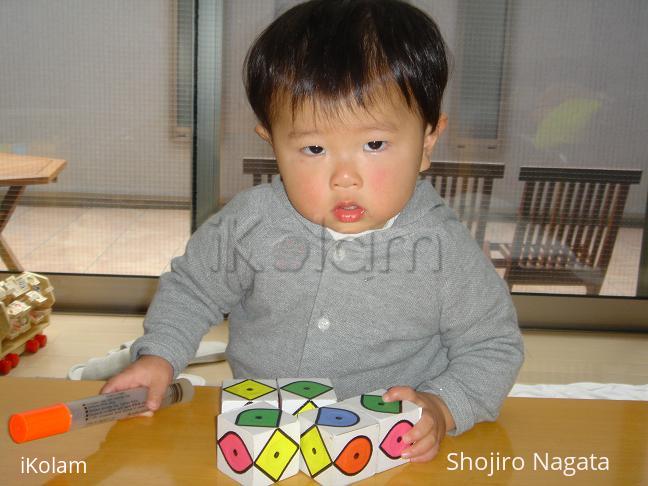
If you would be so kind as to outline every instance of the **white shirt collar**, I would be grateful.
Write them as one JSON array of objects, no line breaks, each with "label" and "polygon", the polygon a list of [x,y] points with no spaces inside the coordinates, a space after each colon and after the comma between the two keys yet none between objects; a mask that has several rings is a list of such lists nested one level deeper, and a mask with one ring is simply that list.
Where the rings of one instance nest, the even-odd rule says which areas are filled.
[{"label": "white shirt collar", "polygon": [[400,213],[399,213],[387,221],[383,228],[367,230],[360,233],[352,234],[339,233],[329,228],[326,228],[334,240],[338,241],[341,240],[352,240],[358,237],[378,231],[382,231],[391,227],[396,219]]}]

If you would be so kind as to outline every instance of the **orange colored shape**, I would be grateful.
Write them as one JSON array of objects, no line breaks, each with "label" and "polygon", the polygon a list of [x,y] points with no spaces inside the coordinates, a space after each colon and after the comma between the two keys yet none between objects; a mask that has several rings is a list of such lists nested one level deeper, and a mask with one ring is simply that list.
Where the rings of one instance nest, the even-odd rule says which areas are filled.
[{"label": "orange colored shape", "polygon": [[370,461],[373,447],[370,439],[365,436],[357,436],[349,442],[340,453],[335,461],[335,465],[343,474],[351,476],[356,475],[364,469]]},{"label": "orange colored shape", "polygon": [[70,411],[65,404],[61,403],[55,405],[12,415],[9,421],[9,430],[11,437],[16,443],[20,443],[49,436],[66,432],[70,429],[72,418]]}]

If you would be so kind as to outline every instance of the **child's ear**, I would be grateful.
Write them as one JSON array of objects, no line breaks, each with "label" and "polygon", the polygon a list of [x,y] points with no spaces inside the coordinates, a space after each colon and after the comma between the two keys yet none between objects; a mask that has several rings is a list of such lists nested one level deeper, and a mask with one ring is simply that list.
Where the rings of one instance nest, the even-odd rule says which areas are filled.
[{"label": "child's ear", "polygon": [[427,170],[430,166],[430,161],[434,147],[442,133],[443,133],[447,125],[448,119],[447,115],[445,113],[441,113],[435,129],[429,124],[426,126],[424,135],[423,152],[420,171]]},{"label": "child's ear", "polygon": [[258,136],[264,140],[272,146],[272,140],[270,132],[264,127],[260,124],[257,124],[255,128],[255,132],[256,132]]}]

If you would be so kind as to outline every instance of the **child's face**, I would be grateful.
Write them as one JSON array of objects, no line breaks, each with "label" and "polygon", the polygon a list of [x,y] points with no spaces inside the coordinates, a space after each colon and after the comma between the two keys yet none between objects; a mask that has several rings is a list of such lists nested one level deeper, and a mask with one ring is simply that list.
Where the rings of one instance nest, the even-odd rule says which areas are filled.
[{"label": "child's face", "polygon": [[428,168],[432,149],[446,124],[445,115],[439,122],[435,131],[416,114],[411,111],[402,97],[391,92],[380,98],[381,102],[370,107],[369,111],[357,106],[354,110],[342,106],[338,117],[320,117],[308,102],[293,117],[290,103],[282,103],[273,118],[271,134],[261,126],[257,126],[256,132],[272,145],[288,197],[295,209],[308,220],[342,233],[358,233],[366,230],[382,228],[388,220],[400,212],[412,196],[419,172]]}]

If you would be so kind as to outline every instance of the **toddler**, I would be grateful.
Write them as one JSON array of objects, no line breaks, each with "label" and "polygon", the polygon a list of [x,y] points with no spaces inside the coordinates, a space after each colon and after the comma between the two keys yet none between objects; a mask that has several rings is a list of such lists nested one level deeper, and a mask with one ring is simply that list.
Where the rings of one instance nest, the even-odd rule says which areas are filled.
[{"label": "toddler", "polygon": [[433,458],[445,433],[460,434],[480,421],[494,420],[521,366],[524,348],[508,290],[469,233],[428,182],[419,179],[419,173],[429,167],[432,152],[447,123],[440,109],[448,72],[444,42],[434,21],[417,8],[398,0],[314,0],[296,6],[277,18],[256,40],[247,54],[244,73],[248,98],[258,120],[255,132],[273,148],[280,174],[271,182],[241,192],[194,233],[183,256],[173,259],[172,270],[161,277],[159,289],[144,322],[145,333],[131,348],[133,364],[106,384],[104,393],[139,386],[149,386],[149,409],[155,410],[168,383],[184,369],[206,331],[229,315],[228,359],[235,377],[330,377],[340,399],[386,387],[385,401],[409,400],[423,407],[422,419],[403,439],[413,444],[402,453],[416,462]]}]

